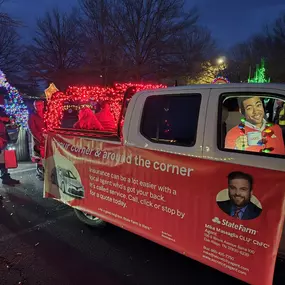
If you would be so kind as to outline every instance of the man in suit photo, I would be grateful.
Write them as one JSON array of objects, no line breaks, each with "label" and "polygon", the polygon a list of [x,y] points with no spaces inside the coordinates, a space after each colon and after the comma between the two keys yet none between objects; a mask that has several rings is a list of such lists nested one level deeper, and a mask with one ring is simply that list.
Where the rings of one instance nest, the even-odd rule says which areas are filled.
[{"label": "man in suit photo", "polygon": [[237,172],[231,172],[228,176],[228,193],[229,199],[224,201],[217,201],[218,207],[230,216],[240,220],[249,220],[257,218],[261,213],[262,209],[257,206],[253,203],[252,204],[251,200],[253,189],[253,177],[249,174],[241,172],[235,171]]}]

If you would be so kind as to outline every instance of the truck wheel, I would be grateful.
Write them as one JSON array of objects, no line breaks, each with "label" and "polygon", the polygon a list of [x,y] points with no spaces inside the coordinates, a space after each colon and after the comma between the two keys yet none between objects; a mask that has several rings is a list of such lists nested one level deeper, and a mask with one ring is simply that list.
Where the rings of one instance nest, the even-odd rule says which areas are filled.
[{"label": "truck wheel", "polygon": [[83,212],[79,210],[75,209],[74,210],[76,215],[79,220],[84,223],[88,225],[88,226],[100,228],[104,227],[107,223],[99,218]]},{"label": "truck wheel", "polygon": [[31,161],[34,155],[34,151],[33,149],[34,147],[34,143],[33,138],[30,131],[28,129],[27,133],[28,141],[29,157]]},{"label": "truck wheel", "polygon": [[26,130],[20,127],[17,141],[15,145],[17,158],[18,161],[28,161],[30,160],[29,147],[28,138],[28,134]]}]

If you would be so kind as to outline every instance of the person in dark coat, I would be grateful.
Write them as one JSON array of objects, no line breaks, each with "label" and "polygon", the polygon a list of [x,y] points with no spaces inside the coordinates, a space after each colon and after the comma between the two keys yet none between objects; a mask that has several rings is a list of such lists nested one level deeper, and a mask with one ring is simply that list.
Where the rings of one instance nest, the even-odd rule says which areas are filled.
[{"label": "person in dark coat", "polygon": [[[37,156],[42,157],[41,153],[41,149],[45,148],[44,147],[44,142],[43,131],[45,127],[44,118],[44,110],[45,106],[44,101],[35,101],[34,104],[34,108],[35,112],[31,113],[29,117],[28,124],[31,133],[34,139],[34,151]],[[36,173],[37,177],[41,180],[43,180],[43,176],[44,170],[42,165],[41,162],[38,162],[37,165]]]},{"label": "person in dark coat", "polygon": [[225,201],[218,201],[217,203],[221,210],[230,216],[237,219],[242,220],[249,220],[257,218],[263,210],[253,203],[251,201],[253,185],[253,178],[251,175],[241,172],[233,172],[228,175],[228,191],[229,199]]},{"label": "person in dark coat", "polygon": [[[1,154],[6,148],[9,140],[9,137],[6,126],[10,121],[10,119],[8,115],[6,113],[3,107],[0,107],[0,150]],[[20,181],[18,180],[12,179],[6,168],[4,163],[0,163],[0,175],[2,180],[2,184],[10,186],[13,186],[20,183]]]}]

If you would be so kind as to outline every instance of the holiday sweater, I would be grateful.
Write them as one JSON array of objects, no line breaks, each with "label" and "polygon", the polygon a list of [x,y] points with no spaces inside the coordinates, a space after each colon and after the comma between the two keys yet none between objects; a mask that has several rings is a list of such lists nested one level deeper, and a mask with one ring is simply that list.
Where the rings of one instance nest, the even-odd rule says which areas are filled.
[{"label": "holiday sweater", "polygon": [[[273,148],[273,149],[270,153],[274,154],[285,155],[285,148],[282,134],[282,130],[279,125],[275,124],[268,128],[274,133],[270,136],[266,136],[266,134],[264,131],[266,127],[266,123],[265,119],[261,128],[259,128],[252,124],[246,121],[244,124],[244,128],[245,134],[246,135],[250,132],[260,132],[262,133],[262,137],[264,137],[267,141],[266,145],[255,145],[249,146],[244,150],[247,151],[258,152],[266,147],[267,148]],[[227,133],[225,140],[225,148],[230,149],[236,149],[236,141],[238,137],[242,136],[240,127],[238,126],[237,126],[233,128]]]}]

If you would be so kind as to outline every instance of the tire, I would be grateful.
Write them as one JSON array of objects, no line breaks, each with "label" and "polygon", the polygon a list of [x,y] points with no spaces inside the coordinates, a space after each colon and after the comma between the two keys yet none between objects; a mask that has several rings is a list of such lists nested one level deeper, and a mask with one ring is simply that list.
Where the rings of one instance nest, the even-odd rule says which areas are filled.
[{"label": "tire", "polygon": [[[106,226],[107,224],[106,222],[99,218],[88,214],[87,215],[82,212],[82,211],[75,209],[74,210],[74,211],[78,219],[85,224],[91,227],[98,228],[102,228]],[[94,218],[92,220],[91,216],[92,217]],[[89,216],[90,218],[87,217]]]},{"label": "tire", "polygon": [[20,127],[17,141],[15,144],[17,159],[19,161],[28,161],[30,160],[29,145],[28,134],[27,130],[21,128]]},{"label": "tire", "polygon": [[27,133],[28,139],[28,143],[29,155],[31,161],[32,159],[32,158],[34,155],[34,140],[32,136],[30,131],[28,129]]}]

